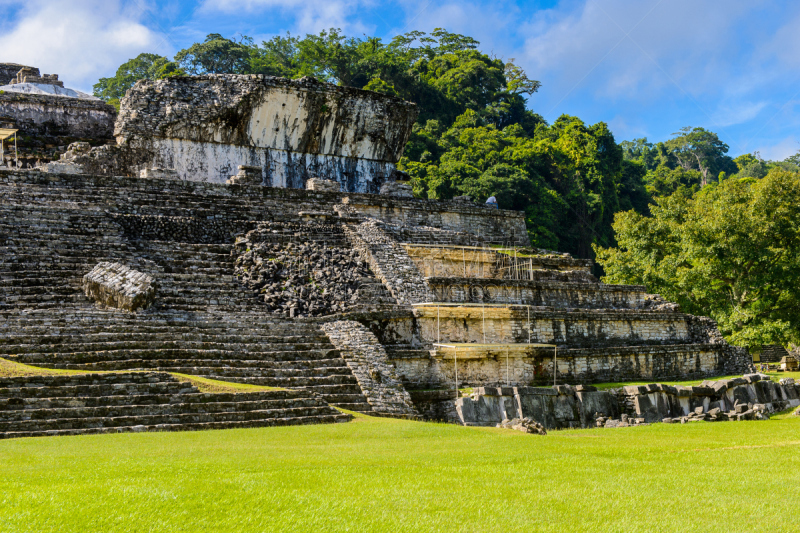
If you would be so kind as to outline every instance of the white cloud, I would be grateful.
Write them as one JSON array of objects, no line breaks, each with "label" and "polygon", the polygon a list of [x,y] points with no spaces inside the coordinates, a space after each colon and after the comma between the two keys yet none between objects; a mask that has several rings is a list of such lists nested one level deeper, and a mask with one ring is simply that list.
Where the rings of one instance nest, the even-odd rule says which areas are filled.
[{"label": "white cloud", "polygon": [[372,4],[374,0],[357,0],[353,1],[343,0],[205,0],[201,6],[201,11],[208,13],[218,12],[227,14],[252,13],[260,13],[270,10],[279,10],[283,13],[293,15],[294,21],[293,33],[314,33],[331,28],[341,28],[346,34],[355,35],[369,31],[371,27],[364,24],[357,19],[363,8]]},{"label": "white cloud", "polygon": [[100,77],[112,75],[120,64],[145,51],[160,52],[153,49],[163,41],[158,34],[144,25],[140,19],[145,13],[137,6],[129,8],[114,0],[86,0],[82,1],[38,0],[24,3],[17,19],[9,24],[3,38],[3,60],[36,66],[44,73],[57,73],[67,86],[90,92],[92,84]]},{"label": "white cloud", "polygon": [[769,145],[762,145],[756,149],[764,160],[781,161],[794,154],[800,150],[800,143],[794,135],[792,135],[775,144]]},{"label": "white cloud", "polygon": [[716,127],[726,127],[747,122],[757,117],[762,110],[769,104],[766,101],[754,102],[741,101],[733,103],[719,106],[717,110],[711,115],[712,124]]}]

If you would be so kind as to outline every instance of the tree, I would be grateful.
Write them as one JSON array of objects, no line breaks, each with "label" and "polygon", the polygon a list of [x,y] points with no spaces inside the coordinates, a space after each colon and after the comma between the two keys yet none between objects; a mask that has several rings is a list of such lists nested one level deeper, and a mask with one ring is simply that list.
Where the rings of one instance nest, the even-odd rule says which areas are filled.
[{"label": "tree", "polygon": [[731,158],[725,155],[730,147],[718,138],[717,134],[699,127],[685,127],[675,134],[677,136],[665,143],[684,170],[698,169],[702,175],[701,186],[706,186],[711,182],[712,178],[722,172],[736,172],[737,169]]},{"label": "tree", "polygon": [[597,259],[606,271],[605,282],[644,284],[668,299],[679,302],[686,311],[713,317],[733,343],[745,346],[800,341],[800,224],[800,174],[774,168],[764,179],[727,179],[720,184],[707,187],[692,197],[677,193],[667,197],[657,198],[650,218],[631,211],[617,213],[614,224],[618,244],[616,248],[596,247]]},{"label": "tree", "polygon": [[143,53],[135,58],[129,60],[118,68],[114,77],[108,78],[101,78],[93,87],[94,95],[119,108],[119,102],[127,90],[132,87],[135,82],[141,79],[156,79],[185,74],[176,63],[170,61],[165,57],[148,53]]},{"label": "tree", "polygon": [[225,73],[242,74],[251,73],[250,64],[252,41],[245,37],[241,43],[225,38],[219,34],[209,34],[202,43],[195,43],[188,48],[180,51],[175,55],[175,60],[186,72],[194,75],[201,74],[221,74]]}]

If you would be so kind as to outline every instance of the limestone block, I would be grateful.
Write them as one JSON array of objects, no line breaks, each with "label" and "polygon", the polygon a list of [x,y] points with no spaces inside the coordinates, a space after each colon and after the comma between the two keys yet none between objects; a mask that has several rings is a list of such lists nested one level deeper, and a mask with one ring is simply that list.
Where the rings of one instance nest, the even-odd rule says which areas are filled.
[{"label": "limestone block", "polygon": [[80,174],[84,172],[82,166],[74,163],[58,161],[53,162],[49,162],[38,168],[42,171],[48,173],[73,174]]},{"label": "limestone block", "polygon": [[382,195],[409,198],[413,198],[413,191],[411,186],[407,183],[394,181],[389,181],[382,185],[379,193]]},{"label": "limestone block", "polygon": [[174,169],[154,168],[145,168],[140,171],[139,177],[145,179],[172,179],[176,180],[179,179],[178,174]]},{"label": "limestone block", "polygon": [[311,178],[306,181],[306,189],[308,190],[328,192],[341,192],[341,185],[336,181],[317,178]]},{"label": "limestone block", "polygon": [[263,182],[263,172],[261,167],[250,165],[239,165],[237,174],[229,178],[225,183],[229,185],[239,185],[260,186]]},{"label": "limestone block", "polygon": [[114,307],[128,311],[133,311],[146,308],[154,302],[156,291],[156,284],[153,278],[143,273],[129,268],[119,263],[100,262],[83,279],[83,287],[87,297],[107,306]]}]

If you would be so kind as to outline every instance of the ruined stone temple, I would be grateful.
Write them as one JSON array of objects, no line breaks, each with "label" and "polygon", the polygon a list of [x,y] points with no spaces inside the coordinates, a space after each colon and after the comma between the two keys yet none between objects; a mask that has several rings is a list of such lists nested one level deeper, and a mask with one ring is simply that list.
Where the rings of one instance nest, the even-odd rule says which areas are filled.
[{"label": "ruined stone temple", "polygon": [[10,63],[0,63],[0,115],[13,119],[23,135],[34,136],[57,136],[79,138],[111,138],[113,131],[113,127],[116,114],[115,109],[92,95],[66,87],[57,74],[41,74],[38,68]]},{"label": "ruined stone temple", "polygon": [[[309,81],[243,76],[203,76],[139,82],[126,96],[114,128],[117,144],[103,147],[72,146],[61,162],[37,170],[0,170],[0,358],[37,367],[81,371],[73,375],[0,378],[0,437],[97,432],[220,428],[345,421],[351,417],[335,408],[379,415],[486,423],[485,406],[541,416],[548,427],[590,426],[598,412],[610,416],[631,406],[613,395],[567,384],[631,380],[684,379],[745,372],[751,364],[746,351],[727,345],[710,319],[688,315],[638,286],[604,285],[592,275],[592,261],[530,247],[522,212],[491,209],[464,199],[445,201],[412,198],[396,167],[416,114],[414,106],[391,97]],[[175,373],[281,388],[240,394],[203,393]],[[475,398],[458,398],[457,389],[475,388]]]}]

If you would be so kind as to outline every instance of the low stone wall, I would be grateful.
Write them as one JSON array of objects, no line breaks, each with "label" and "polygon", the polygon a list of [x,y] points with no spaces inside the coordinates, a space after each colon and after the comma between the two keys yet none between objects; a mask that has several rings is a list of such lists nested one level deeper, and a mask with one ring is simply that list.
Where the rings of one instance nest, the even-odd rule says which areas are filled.
[{"label": "low stone wall", "polygon": [[625,386],[623,390],[597,391],[594,387],[579,385],[574,387],[562,385],[549,388],[517,387],[482,387],[475,389],[471,396],[456,399],[455,404],[459,422],[465,425],[494,426],[505,420],[517,418],[532,418],[549,429],[574,428],[589,428],[604,424],[608,427],[618,426],[617,418],[629,419],[634,423],[714,421],[719,420],[742,420],[763,419],[764,414],[788,409],[800,405],[800,387],[788,378],[776,384],[766,376],[751,374],[735,379],[703,382],[700,386],[673,386],[655,383],[644,386]]},{"label": "low stone wall", "polygon": [[35,136],[68,137],[107,139],[112,137],[116,110],[111,106],[101,101],[74,98],[6,92],[0,94],[0,116],[9,116],[15,119],[16,126],[24,135]]},{"label": "low stone wall", "polygon": [[620,411],[616,395],[609,392],[596,391],[593,387],[579,386],[574,388],[564,385],[550,388],[518,387],[480,387],[469,397],[459,398],[455,403],[460,422],[465,425],[486,426],[495,426],[503,421],[518,418],[532,418],[548,429],[585,428],[593,426],[597,414],[613,417],[618,415]]},{"label": "low stone wall", "polygon": [[236,235],[248,232],[256,227],[257,222],[241,220],[207,219],[199,219],[195,217],[175,217],[152,215],[122,214],[110,213],[109,218],[121,226],[125,236],[130,239],[137,240],[149,240],[176,241],[188,243],[219,244],[233,243]]},{"label": "low stone wall", "polygon": [[629,310],[582,310],[566,311],[554,309],[515,307],[491,307],[477,306],[461,307],[427,305],[415,307],[422,342],[487,343],[536,343],[555,344],[573,348],[620,344],[635,345],[667,343],[671,344],[688,342],[690,338],[686,315],[675,313],[642,312]]},{"label": "low stone wall", "polygon": [[497,280],[435,277],[427,280],[436,295],[436,302],[467,303],[487,303],[520,304],[561,308],[640,308],[644,304],[646,291],[644,286],[626,285],[608,285],[597,283],[560,282],[554,281]]},{"label": "low stone wall", "polygon": [[336,321],[323,324],[322,327],[332,344],[337,348],[356,378],[363,393],[375,413],[392,416],[418,418],[419,414],[415,409],[410,396],[397,376],[394,368],[390,365],[384,348],[367,328],[355,321]]},{"label": "low stone wall", "polygon": [[419,269],[428,277],[455,278],[514,279],[537,280],[543,271],[584,272],[590,275],[593,264],[592,260],[575,259],[569,256],[549,256],[517,257],[504,253],[500,253],[490,248],[477,248],[473,246],[440,246],[427,244],[403,243],[404,247],[417,264]]},{"label": "low stone wall", "polygon": [[772,382],[767,375],[750,374],[739,378],[704,382],[699,386],[672,386],[660,384],[652,384],[644,386],[627,386],[623,388],[623,409],[631,416],[644,419],[645,423],[658,422],[667,419],[681,419],[694,413],[701,414],[716,410],[716,414],[730,412],[746,416],[747,410],[751,410],[755,404],[762,404],[766,412],[782,411],[800,405],[800,387],[791,379],[784,379],[779,383]]}]

